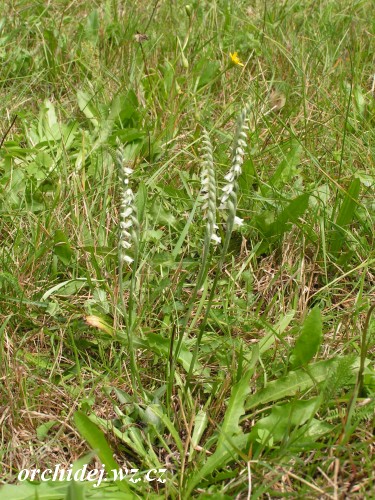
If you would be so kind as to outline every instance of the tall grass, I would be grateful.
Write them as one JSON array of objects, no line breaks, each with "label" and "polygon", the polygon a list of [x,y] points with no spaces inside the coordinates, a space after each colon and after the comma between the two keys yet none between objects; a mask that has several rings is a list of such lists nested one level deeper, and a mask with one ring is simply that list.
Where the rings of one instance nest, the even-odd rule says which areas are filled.
[{"label": "tall grass", "polygon": [[[0,402],[2,495],[11,498],[275,498],[286,496],[371,498],[374,487],[373,423],[375,402],[373,294],[374,242],[374,73],[371,1],[230,2],[109,2],[93,5],[84,0],[65,5],[19,2],[0,5],[1,106],[3,119],[0,138]],[[91,483],[17,483],[18,472],[24,468],[82,467],[97,468],[100,461],[110,470],[120,468],[137,469],[138,482],[116,480],[114,473],[96,490]],[[146,471],[166,468],[166,483],[144,480]]]}]

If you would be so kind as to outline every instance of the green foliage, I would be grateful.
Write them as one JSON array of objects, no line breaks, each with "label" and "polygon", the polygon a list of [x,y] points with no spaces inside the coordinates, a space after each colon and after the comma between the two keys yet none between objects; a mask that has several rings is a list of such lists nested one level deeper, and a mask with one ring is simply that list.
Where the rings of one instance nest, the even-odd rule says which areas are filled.
[{"label": "green foliage", "polygon": [[310,312],[304,321],[300,335],[297,339],[293,350],[291,354],[291,363],[294,368],[307,365],[317,353],[322,341],[322,322],[321,313],[319,307],[315,306]]},{"label": "green foliage", "polygon": [[[3,483],[15,483],[19,467],[40,468],[58,461],[93,467],[95,455],[110,469],[125,464],[141,471],[167,466],[167,483],[110,481],[95,489],[90,482],[21,483],[1,485],[0,498],[180,498],[345,497],[355,494],[367,499],[374,490],[374,457],[368,438],[373,434],[374,358],[373,320],[364,316],[371,308],[375,252],[373,55],[375,51],[370,0],[342,2],[245,2],[241,0],[176,2],[71,2],[62,9],[58,2],[6,2],[0,5],[0,75],[2,122],[0,137],[0,357],[1,457]],[[117,155],[121,143],[123,165],[134,170],[129,181],[133,190],[139,236],[132,266],[119,266],[117,246],[121,214]],[[210,224],[200,176],[205,154],[209,160]],[[235,119],[246,106],[248,128],[235,134]],[[228,193],[226,211],[218,210],[224,192]]]},{"label": "green foliage", "polygon": [[353,220],[358,202],[360,191],[361,183],[359,179],[355,178],[351,183],[348,190],[345,194],[339,211],[337,215],[334,232],[332,236],[332,241],[330,249],[333,254],[337,254],[338,251],[342,249],[346,241],[345,234],[348,226]]},{"label": "green foliage", "polygon": [[245,399],[249,391],[249,379],[252,372],[248,371],[243,374],[243,378],[238,382],[233,387],[221,428],[220,428],[215,451],[206,461],[204,465],[198,470],[187,484],[184,498],[188,498],[194,487],[208,475],[215,471],[219,471],[229,460],[233,460],[236,456],[239,450],[245,445],[247,438],[243,433],[239,425],[241,415],[244,413],[244,405]]},{"label": "green foliage", "polygon": [[[77,428],[81,435],[87,440],[90,445],[97,453],[102,463],[108,472],[115,470],[119,470],[119,466],[113,458],[113,453],[107,442],[103,433],[84,413],[77,411],[74,415],[74,421]],[[126,482],[119,482],[118,485],[120,490],[127,493],[130,493],[130,489]]]}]

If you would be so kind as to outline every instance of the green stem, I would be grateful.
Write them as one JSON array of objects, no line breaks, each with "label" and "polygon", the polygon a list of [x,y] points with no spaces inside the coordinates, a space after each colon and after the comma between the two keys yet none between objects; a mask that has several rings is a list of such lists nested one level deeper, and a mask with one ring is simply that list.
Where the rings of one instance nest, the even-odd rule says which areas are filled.
[{"label": "green stem", "polygon": [[[137,364],[136,353],[134,345],[134,327],[135,323],[134,318],[135,303],[134,299],[135,279],[135,274],[138,262],[138,250],[136,252],[132,268],[132,274],[129,293],[128,307],[126,307],[124,297],[123,274],[123,264],[120,250],[119,255],[119,284],[120,302],[125,323],[127,336],[130,364],[130,373],[133,392],[136,401],[138,398],[137,392],[139,388],[143,395],[143,389]],[[125,349],[121,349],[120,357],[122,358]]]},{"label": "green stem", "polygon": [[[186,381],[186,386],[188,389],[194,367],[197,361],[199,349],[210,312],[216,290],[217,283],[221,275],[225,259],[228,249],[234,225],[234,221],[236,210],[236,201],[234,204],[234,211],[228,214],[226,234],[220,259],[210,293],[204,317],[200,325],[192,359]],[[234,191],[235,199],[237,199],[236,193],[238,188],[237,184]]]},{"label": "green stem", "polygon": [[187,330],[187,326],[192,313],[197,295],[205,280],[208,273],[209,262],[208,262],[210,243],[209,236],[206,234],[202,259],[202,263],[190,301],[189,307],[184,317],[179,333],[178,341],[173,356],[171,356],[170,366],[169,381],[167,389],[167,401],[169,401],[172,395],[174,378],[175,371],[183,340]]}]

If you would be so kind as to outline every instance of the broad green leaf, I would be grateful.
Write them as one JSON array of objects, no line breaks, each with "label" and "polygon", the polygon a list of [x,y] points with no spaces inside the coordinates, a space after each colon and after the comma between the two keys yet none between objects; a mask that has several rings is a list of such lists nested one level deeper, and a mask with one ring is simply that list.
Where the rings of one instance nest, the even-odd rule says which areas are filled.
[{"label": "broad green leaf", "polygon": [[48,433],[50,430],[57,422],[56,420],[50,420],[38,426],[36,430],[37,437],[39,440],[43,440],[47,437]]},{"label": "broad green leaf", "polygon": [[254,165],[252,158],[245,160],[242,166],[242,173],[238,180],[241,191],[247,198],[253,194],[254,190],[253,186],[256,181],[256,173]]},{"label": "broad green leaf", "polygon": [[186,492],[183,498],[187,498],[197,484],[208,475],[215,471],[219,471],[229,460],[234,459],[245,446],[248,440],[248,436],[243,434],[242,430],[239,424],[241,416],[245,413],[244,404],[246,398],[250,390],[250,379],[252,372],[251,370],[246,372],[241,380],[234,385],[229,401],[222,425],[219,430],[219,436],[217,446],[214,454],[209,457],[201,469],[197,471],[193,478],[188,483]]},{"label": "broad green leaf", "polygon": [[[134,90],[130,90],[126,95],[120,95],[121,107],[120,118],[123,123],[127,121],[131,118],[136,121],[136,123],[141,122],[143,116],[140,111],[140,107],[137,96]],[[131,130],[129,129],[118,130],[119,137],[122,138],[122,134],[127,134],[127,130]],[[142,132],[144,136],[144,132]]]},{"label": "broad green leaf", "polygon": [[119,468],[116,462],[113,458],[113,453],[106,440],[104,433],[81,411],[76,411],[74,414],[74,421],[77,428],[82,437],[87,441],[93,450],[96,450],[101,462],[106,466],[107,470],[115,469]]},{"label": "broad green leaf", "polygon": [[46,119],[48,124],[51,128],[55,125],[57,124],[57,119],[55,109],[53,104],[47,98],[44,103],[45,108],[46,112]]},{"label": "broad green leaf", "polygon": [[[299,392],[303,392],[326,380],[330,371],[334,366],[337,361],[334,357],[333,359],[321,361],[308,366],[307,369],[303,368],[290,372],[285,376],[273,381],[269,382],[266,387],[258,391],[249,397],[245,405],[246,412],[260,405],[279,400],[285,397],[292,396]],[[359,356],[352,361],[351,368],[353,375],[354,382],[354,374],[358,371],[359,363]]]},{"label": "broad green leaf", "polygon": [[[82,437],[86,440],[93,450],[96,450],[99,458],[109,474],[111,470],[119,470],[120,468],[113,457],[113,452],[108,444],[104,434],[82,411],[76,411],[74,414],[74,421],[77,428]],[[131,491],[126,482],[116,482],[122,491],[130,493]]]},{"label": "broad green leaf", "polygon": [[175,246],[175,247],[172,252],[173,257],[177,257],[177,256],[180,252],[184,241],[188,233],[190,225],[192,224],[197,206],[198,206],[198,197],[191,211],[188,219]]},{"label": "broad green leaf", "polygon": [[322,321],[320,309],[317,305],[310,311],[303,324],[301,333],[297,339],[291,355],[291,363],[294,369],[304,365],[307,365],[317,353],[320,347],[322,340]]},{"label": "broad green leaf", "polygon": [[259,347],[259,352],[262,354],[268,350],[275,342],[276,340],[285,330],[294,317],[296,312],[295,310],[290,310],[280,319],[277,325],[273,328],[260,340],[258,345]]},{"label": "broad green leaf", "polygon": [[93,97],[91,95],[81,90],[78,90],[77,95],[77,99],[78,105],[80,109],[95,127],[97,127],[99,122],[97,118],[101,118],[92,101]]},{"label": "broad green leaf", "polygon": [[159,201],[155,200],[151,208],[151,214],[153,218],[155,224],[159,224],[163,225],[165,224],[173,226],[176,224],[176,219],[172,212],[170,211],[165,210],[165,209]]},{"label": "broad green leaf", "polygon": [[[321,395],[306,401],[295,401],[282,405],[275,405],[272,409],[270,415],[258,421],[252,429],[250,435],[250,439],[261,443],[270,446],[285,439],[294,428],[302,425],[313,418],[318,410],[322,400]],[[266,438],[265,441],[261,439]]]},{"label": "broad green leaf", "polygon": [[270,184],[276,187],[277,186],[285,184],[287,182],[294,176],[298,173],[296,168],[300,160],[302,150],[302,146],[299,142],[295,140],[291,140],[289,144],[289,151],[285,154],[284,158],[280,163],[272,177],[271,176]]},{"label": "broad green leaf", "polygon": [[39,141],[53,141],[61,139],[61,134],[60,125],[57,120],[55,109],[54,105],[48,100],[49,99],[45,100],[42,108],[41,108],[38,126]]},{"label": "broad green leaf", "polygon": [[361,183],[359,178],[355,178],[352,182],[346,194],[342,205],[339,213],[337,217],[336,224],[341,227],[343,227],[351,223],[353,219],[354,213],[357,206],[356,202],[359,196]]},{"label": "broad green leaf", "polygon": [[116,131],[116,136],[120,139],[122,144],[135,141],[140,141],[145,138],[145,132],[136,128],[129,128],[118,131]]},{"label": "broad green leaf", "polygon": [[78,279],[69,280],[65,281],[54,286],[44,293],[40,301],[46,301],[50,296],[56,292],[59,292],[59,295],[69,296],[74,294],[78,292],[81,288],[87,285],[87,281],[86,278],[76,278]]},{"label": "broad green leaf", "polygon": [[352,221],[358,204],[357,202],[359,197],[361,183],[359,178],[355,178],[350,185],[344,199],[335,223],[336,227],[332,235],[331,251],[334,255],[341,249],[345,241],[345,230]]},{"label": "broad green leaf", "polygon": [[220,71],[220,64],[216,61],[205,59],[201,59],[195,66],[195,73],[199,75],[195,83],[195,87],[194,91],[198,90],[203,87],[214,81],[217,76],[219,75]]},{"label": "broad green leaf", "polygon": [[235,460],[240,452],[246,447],[249,441],[249,434],[241,434],[228,440],[228,443],[219,452],[217,451],[209,457],[202,467],[193,475],[191,473],[191,478],[187,483],[186,488],[182,495],[183,500],[189,500],[191,498],[191,493],[196,486],[208,475],[221,469],[229,462]]},{"label": "broad green leaf", "polygon": [[180,454],[183,455],[184,453],[184,447],[177,430],[176,429],[174,425],[168,417],[162,410],[162,408],[158,405],[153,405],[152,407],[152,411],[158,416],[165,426],[169,431],[178,449]]},{"label": "broad green leaf", "polygon": [[165,92],[166,95],[170,95],[172,91],[172,87],[175,81],[175,70],[174,65],[167,60],[163,68],[163,77],[162,81],[164,86]]},{"label": "broad green leaf", "polygon": [[357,114],[358,114],[360,119],[363,119],[365,115],[366,107],[366,99],[365,95],[362,91],[360,86],[356,85],[353,89],[353,100]]},{"label": "broad green leaf", "polygon": [[90,42],[95,43],[98,41],[100,23],[98,11],[99,10],[95,9],[87,16],[86,20],[85,33],[86,37]]},{"label": "broad green leaf", "polygon": [[304,214],[308,207],[309,200],[310,194],[304,193],[291,201],[283,211],[279,215],[274,222],[269,225],[265,232],[267,237],[278,236],[282,236],[288,229],[290,224],[296,223],[300,217]]},{"label": "broad green leaf", "polygon": [[[78,497],[67,496],[71,483],[66,481],[50,481],[37,484],[28,482],[24,482],[14,485],[8,485],[0,486],[0,498],[10,500],[65,500],[68,498],[72,499]],[[80,484],[84,490],[84,499],[103,500],[133,500],[138,497],[132,493],[127,493],[119,491],[115,486],[106,484],[104,487],[96,488],[93,487],[94,482],[85,482]]]},{"label": "broad green leaf", "polygon": [[54,236],[54,253],[58,258],[65,266],[69,265],[74,254],[72,250],[67,237],[63,231],[57,230]]},{"label": "broad green leaf", "polygon": [[194,428],[192,436],[188,461],[191,461],[195,453],[195,449],[199,444],[201,438],[203,434],[207,427],[208,422],[208,418],[207,413],[203,410],[199,410],[195,416],[194,421]]},{"label": "broad green leaf", "polygon": [[242,379],[237,382],[233,387],[226,412],[225,414],[223,423],[221,427],[217,447],[217,451],[220,451],[224,446],[228,438],[230,438],[242,432],[240,425],[239,427],[240,417],[245,413],[244,406],[245,400],[250,391],[250,378],[252,374],[252,371],[248,371],[243,374]]},{"label": "broad green leaf", "polygon": [[107,420],[97,417],[93,414],[91,414],[90,419],[93,423],[102,427],[110,428],[113,433],[131,449],[135,452],[136,456],[142,459],[142,460],[146,466],[152,468],[162,466],[152,447],[146,449],[145,444],[147,444],[144,435],[131,418],[126,415],[122,415],[122,423],[126,430],[124,432],[114,426]]},{"label": "broad green leaf", "polygon": [[[162,355],[168,359],[170,352],[170,339],[164,338],[157,334],[152,333],[148,333],[146,337],[141,340],[137,339],[136,341],[140,346],[145,347],[160,355]],[[192,354],[184,344],[181,347],[178,358],[178,360],[187,372],[189,370],[192,359]],[[195,367],[195,371],[202,369],[201,365],[197,362]]]},{"label": "broad green leaf", "polygon": [[84,486],[82,483],[75,481],[70,481],[69,485],[65,499],[66,500],[85,500],[86,496],[84,493]]},{"label": "broad green leaf", "polygon": [[40,484],[35,484],[27,482],[23,482],[15,485],[8,485],[0,486],[0,498],[11,500],[62,500],[64,499],[69,486],[69,482],[43,482]]}]

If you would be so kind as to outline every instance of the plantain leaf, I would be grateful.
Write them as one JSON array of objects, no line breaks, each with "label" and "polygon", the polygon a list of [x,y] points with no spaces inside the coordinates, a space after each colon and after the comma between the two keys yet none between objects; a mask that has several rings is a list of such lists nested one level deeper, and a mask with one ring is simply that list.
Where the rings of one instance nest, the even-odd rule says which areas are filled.
[{"label": "plantain leaf", "polygon": [[[96,451],[99,458],[105,467],[108,473],[113,470],[119,470],[120,468],[113,457],[113,452],[108,444],[104,434],[82,411],[76,411],[74,414],[74,421],[78,431],[84,439],[88,442],[92,449]],[[121,490],[127,493],[133,494],[132,493],[128,485],[123,481],[116,481],[116,483]]]},{"label": "plantain leaf", "polygon": [[301,333],[296,342],[291,357],[291,363],[294,369],[308,364],[318,351],[322,341],[322,321],[320,309],[317,305],[310,312],[304,322]]},{"label": "plantain leaf", "polygon": [[250,390],[249,382],[253,370],[248,370],[244,374],[242,379],[234,385],[225,415],[223,423],[220,429],[216,451],[207,460],[203,466],[192,478],[188,483],[186,492],[184,494],[183,498],[190,498],[190,494],[196,485],[197,485],[208,475],[214,471],[218,471],[230,460],[235,459],[239,452],[245,447],[248,440],[248,435],[244,435],[239,424],[240,418],[245,413],[244,404],[245,400]]},{"label": "plantain leaf", "polygon": [[192,462],[191,461],[195,452],[195,448],[199,445],[200,440],[203,434],[207,427],[208,422],[208,418],[207,413],[203,410],[199,410],[195,416],[194,423],[194,430],[192,435],[190,449],[188,462]]},{"label": "plantain leaf", "polygon": [[249,437],[251,441],[256,441],[271,446],[276,443],[280,442],[289,435],[293,428],[298,427],[302,425],[313,418],[317,412],[322,402],[322,397],[319,396],[306,401],[295,401],[282,405],[275,405],[268,416],[258,421],[252,429]]},{"label": "plantain leaf", "polygon": [[240,417],[245,413],[244,404],[245,400],[250,391],[249,381],[252,374],[251,369],[243,374],[243,378],[233,386],[232,392],[220,431],[217,447],[217,452],[223,451],[226,445],[228,439],[243,432],[240,426],[239,427]]},{"label": "plantain leaf", "polygon": [[345,196],[336,220],[336,227],[332,235],[332,241],[330,250],[332,254],[337,254],[342,247],[345,241],[345,232],[348,226],[352,221],[358,204],[357,201],[359,197],[361,183],[359,178],[355,178],[351,183]]},{"label": "plantain leaf", "polygon": [[77,92],[77,99],[78,105],[80,109],[95,127],[97,127],[99,123],[98,118],[100,118],[100,115],[98,111],[95,107],[93,103],[93,97],[85,91],[79,90]]},{"label": "plantain leaf", "polygon": [[291,201],[279,215],[274,222],[271,223],[265,231],[265,235],[268,237],[276,236],[281,237],[288,229],[290,224],[296,223],[300,217],[304,214],[308,206],[310,196],[306,192]]},{"label": "plantain leaf", "polygon": [[[305,391],[326,380],[328,375],[337,362],[336,358],[333,359],[321,361],[308,366],[308,369],[302,368],[288,373],[287,375],[269,383],[266,387],[258,391],[254,394],[250,396],[245,405],[246,412],[260,405],[279,400],[285,397],[295,395],[296,393]],[[359,357],[353,358],[351,355],[352,361],[350,365],[353,376],[353,384],[355,380],[354,374],[358,371],[359,363]]]},{"label": "plantain leaf", "polygon": [[69,265],[74,254],[72,250],[67,237],[64,232],[60,230],[56,230],[54,237],[54,253],[58,258],[65,266]]},{"label": "plantain leaf", "polygon": [[284,159],[280,163],[277,168],[270,180],[270,184],[276,187],[277,186],[283,185],[286,183],[294,176],[298,173],[297,168],[300,158],[302,151],[302,147],[298,141],[294,139],[292,139],[289,144],[289,151],[284,154]]}]

